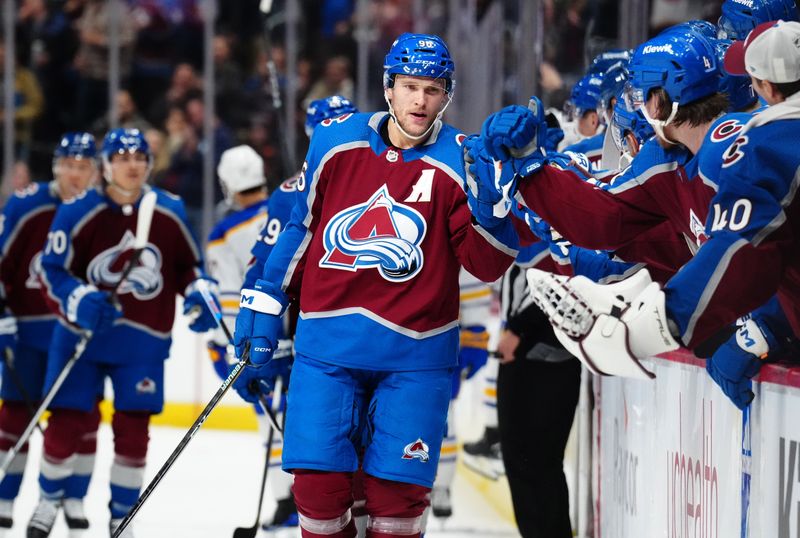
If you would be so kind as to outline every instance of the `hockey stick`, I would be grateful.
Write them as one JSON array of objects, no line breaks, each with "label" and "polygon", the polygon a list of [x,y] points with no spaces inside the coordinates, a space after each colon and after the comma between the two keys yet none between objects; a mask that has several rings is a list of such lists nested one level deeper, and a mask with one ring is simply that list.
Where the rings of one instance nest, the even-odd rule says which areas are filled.
[{"label": "hockey stick", "polygon": [[[77,361],[82,355],[92,337],[92,331],[83,331],[72,355],[67,361],[40,404],[26,428],[13,448],[7,453],[0,469],[0,482],[4,478],[11,463],[30,436]],[[137,226],[132,255],[124,269],[109,299],[113,305],[117,302],[117,296],[122,285],[137,264],[140,257],[148,242],[150,228],[157,197],[155,191],[150,190],[144,194],[140,202],[137,217]]]},{"label": "hockey stick", "polygon": [[[252,527],[237,527],[234,531],[233,538],[255,538],[258,532],[260,521],[260,516],[263,504],[263,500],[270,463],[272,446],[276,429],[272,424],[269,430],[266,448],[266,454],[264,468],[260,488],[258,505],[255,522]],[[282,382],[281,377],[277,378],[273,392],[271,407],[267,405],[264,395],[259,396],[259,402],[265,413],[271,416],[279,410],[282,391]]]},{"label": "hockey stick", "polygon": [[139,498],[114,532],[111,538],[118,538],[124,531],[180,455],[233,383],[239,376],[243,368],[249,364],[249,348],[240,361],[234,365],[228,377],[222,384],[168,458],[142,493]]},{"label": "hockey stick", "polygon": [[[197,287],[207,307],[212,314],[218,327],[222,329],[228,341],[229,345],[234,345],[232,333],[224,322],[222,313],[210,293],[206,281],[202,280],[198,282]],[[262,406],[272,426],[280,432],[283,432],[278,423],[275,414],[270,410],[269,406]],[[279,351],[281,346],[279,344]]]},{"label": "hockey stick", "polygon": [[270,88],[270,93],[272,104],[276,114],[280,142],[282,177],[287,178],[296,171],[291,168],[295,165],[294,158],[294,153],[290,147],[286,138],[286,121],[283,115],[284,109],[280,91],[277,69],[273,57],[270,18],[272,16],[273,0],[260,0],[259,9],[264,14],[264,40],[265,50],[267,58],[266,65]]}]

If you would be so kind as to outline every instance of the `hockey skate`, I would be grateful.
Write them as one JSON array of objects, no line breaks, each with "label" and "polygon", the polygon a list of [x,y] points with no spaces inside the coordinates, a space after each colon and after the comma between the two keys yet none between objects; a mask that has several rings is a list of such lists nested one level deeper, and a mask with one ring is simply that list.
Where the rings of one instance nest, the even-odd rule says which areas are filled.
[{"label": "hockey skate", "polygon": [[463,461],[466,466],[475,472],[484,476],[492,480],[496,480],[501,476],[505,474],[500,445],[498,429],[486,427],[482,438],[472,443],[465,443],[463,446]]},{"label": "hockey skate", "polygon": [[47,538],[51,532],[61,504],[60,500],[53,500],[41,498],[28,524],[26,535],[27,538]]},{"label": "hockey skate", "polygon": [[6,536],[6,531],[12,528],[13,524],[13,501],[11,500],[4,499],[0,501],[0,537]]},{"label": "hockey skate", "polygon": [[452,516],[452,508],[450,490],[448,487],[434,487],[431,492],[431,509],[434,517],[443,519]]},{"label": "hockey skate", "polygon": [[278,500],[276,509],[271,522],[264,522],[262,525],[262,530],[267,531],[276,531],[285,528],[297,527],[299,524],[299,520],[296,507],[293,496]]},{"label": "hockey skate", "polygon": [[84,536],[84,531],[89,528],[89,522],[85,515],[83,503],[83,499],[69,498],[64,500],[62,505],[64,512],[65,521],[69,530],[69,538],[79,538]]},{"label": "hockey skate", "polygon": [[[121,524],[124,518],[112,518],[109,523],[110,536],[113,536],[116,530]],[[134,538],[132,526],[128,525],[122,533],[119,538]]]}]

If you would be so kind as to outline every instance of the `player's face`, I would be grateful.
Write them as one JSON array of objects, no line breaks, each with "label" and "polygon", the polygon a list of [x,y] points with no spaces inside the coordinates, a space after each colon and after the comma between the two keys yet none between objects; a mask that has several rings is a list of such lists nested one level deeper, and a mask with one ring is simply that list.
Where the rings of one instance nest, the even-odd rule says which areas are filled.
[{"label": "player's face", "polygon": [[111,159],[111,174],[113,183],[125,191],[136,191],[144,185],[147,179],[148,167],[148,158],[146,154],[141,152],[127,153],[114,154]]},{"label": "player's face", "polygon": [[445,81],[422,77],[414,77],[402,75],[396,75],[394,86],[387,91],[396,118],[402,129],[412,136],[420,136],[426,132],[446,103],[447,97],[444,87]]},{"label": "player's face", "polygon": [[593,109],[588,111],[584,112],[578,120],[577,129],[580,134],[586,137],[594,136],[597,132],[599,124],[599,118],[597,112]]},{"label": "player's face", "polygon": [[83,191],[87,189],[94,180],[96,176],[97,168],[94,160],[86,158],[64,157],[59,159],[56,164],[56,178],[61,196],[65,199],[71,198]]}]

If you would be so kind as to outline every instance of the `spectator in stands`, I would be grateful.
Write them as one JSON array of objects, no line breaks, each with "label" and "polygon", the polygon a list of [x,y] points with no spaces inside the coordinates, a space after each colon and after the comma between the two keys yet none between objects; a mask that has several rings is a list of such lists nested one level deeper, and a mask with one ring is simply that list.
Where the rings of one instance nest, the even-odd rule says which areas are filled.
[{"label": "spectator in stands", "polygon": [[[34,120],[40,116],[44,108],[44,101],[41,89],[32,71],[18,64],[15,69],[14,84],[14,99],[15,107],[13,112],[14,124],[15,155],[22,160],[27,160],[32,140],[32,129]],[[5,69],[5,44],[0,42],[0,78]],[[0,122],[7,112],[0,107]]]},{"label": "spectator in stands", "polygon": [[197,94],[202,91],[202,82],[200,78],[192,65],[185,63],[181,63],[176,66],[172,75],[170,86],[162,97],[156,100],[149,111],[148,116],[153,121],[158,124],[166,120],[171,107],[175,105],[181,105],[190,97]]},{"label": "spectator in stands", "polygon": [[[50,6],[45,0],[24,0],[19,10],[17,28],[19,57],[22,63],[33,71],[42,90],[44,101],[43,121],[36,121],[34,136],[39,140],[55,142],[71,123],[74,99],[74,76],[72,64],[78,45],[78,39],[69,19],[60,10]],[[46,152],[48,156],[52,154],[52,148],[48,146]]]},{"label": "spectator in stands", "polygon": [[[109,58],[109,44],[108,33],[111,27],[110,3],[100,0],[87,0],[82,14],[77,23],[80,37],[80,45],[75,63],[80,75],[78,86],[76,111],[78,125],[90,125],[106,111],[108,104]],[[124,81],[130,73],[131,59],[136,29],[131,23],[132,18],[125,3],[119,3],[120,22],[118,26],[118,37],[120,45],[120,76]]]},{"label": "spectator in stands", "polygon": [[[144,133],[151,129],[150,123],[140,114],[131,94],[128,90],[122,89],[117,92],[116,98],[116,102],[118,114],[118,123],[120,127],[137,129]],[[96,137],[99,138],[110,129],[108,114],[95,122],[93,126],[92,130]]]},{"label": "spectator in stands", "polygon": [[215,106],[217,113],[224,122],[234,127],[245,125],[250,111],[243,108],[241,99],[243,75],[240,67],[233,59],[231,52],[231,37],[218,35],[213,38],[213,52],[215,87]]},{"label": "spectator in stands", "polygon": [[352,100],[354,97],[354,84],[351,75],[351,63],[345,56],[335,56],[326,61],[323,73],[322,78],[314,84],[305,99],[306,103],[332,95],[340,95]]}]

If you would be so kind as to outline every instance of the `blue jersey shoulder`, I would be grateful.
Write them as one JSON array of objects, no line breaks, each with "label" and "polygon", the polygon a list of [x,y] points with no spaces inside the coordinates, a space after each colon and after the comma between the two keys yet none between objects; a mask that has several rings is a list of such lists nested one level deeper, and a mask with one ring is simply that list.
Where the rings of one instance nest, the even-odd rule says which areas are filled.
[{"label": "blue jersey shoulder", "polygon": [[375,114],[365,113],[344,114],[344,115],[321,122],[315,129],[311,139],[309,154],[313,152],[318,153],[321,158],[329,149],[352,142],[368,140],[371,130],[370,121]]},{"label": "blue jersey shoulder", "polygon": [[730,146],[736,139],[747,123],[753,116],[749,113],[730,113],[721,117],[711,124],[697,157],[698,174],[702,177],[705,182],[712,184],[714,188],[718,190],[719,177],[724,155]]},{"label": "blue jersey shoulder", "polygon": [[210,233],[208,240],[213,241],[223,238],[230,230],[243,223],[249,221],[261,213],[264,212],[267,206],[267,201],[266,199],[228,215],[216,224]]},{"label": "blue jersey shoulder", "polygon": [[601,150],[603,147],[605,132],[602,132],[570,145],[562,150],[564,152],[568,151],[586,154],[597,150]]},{"label": "blue jersey shoulder", "polygon": [[464,168],[462,143],[466,136],[459,130],[447,124],[442,123],[440,128],[434,139],[405,153],[407,160],[411,160],[416,157],[432,159],[446,166],[450,169],[458,176],[458,180],[463,184],[464,178]]},{"label": "blue jersey shoulder", "polygon": [[17,190],[9,199],[3,211],[7,220],[15,220],[22,217],[29,212],[43,205],[56,204],[60,204],[60,198],[57,196],[49,183],[40,182],[36,182],[23,189]]},{"label": "blue jersey shoulder", "polygon": [[270,196],[267,206],[268,219],[278,219],[281,223],[283,227],[289,221],[296,199],[296,190],[291,190],[276,189]]}]

